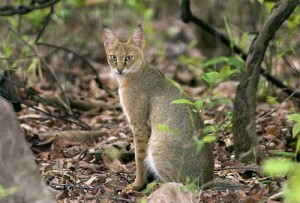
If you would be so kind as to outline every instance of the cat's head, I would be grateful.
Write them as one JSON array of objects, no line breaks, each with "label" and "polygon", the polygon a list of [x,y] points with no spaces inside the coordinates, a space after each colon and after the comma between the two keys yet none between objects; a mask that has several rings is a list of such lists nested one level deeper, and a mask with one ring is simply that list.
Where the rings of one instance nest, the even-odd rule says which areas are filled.
[{"label": "cat's head", "polygon": [[114,73],[120,75],[125,75],[136,71],[140,69],[144,60],[144,57],[142,52],[143,42],[143,27],[139,24],[127,42],[120,42],[119,40],[109,28],[105,27],[102,32],[103,36],[104,46],[106,51],[107,59],[109,65]]}]

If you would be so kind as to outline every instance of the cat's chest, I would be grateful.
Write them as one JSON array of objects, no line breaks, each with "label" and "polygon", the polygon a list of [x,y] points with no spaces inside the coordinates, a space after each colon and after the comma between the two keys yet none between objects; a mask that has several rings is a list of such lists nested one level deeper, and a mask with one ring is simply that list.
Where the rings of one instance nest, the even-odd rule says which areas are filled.
[{"label": "cat's chest", "polygon": [[129,108],[130,103],[129,102],[128,95],[126,95],[126,89],[124,88],[121,89],[121,87],[118,91],[119,96],[120,100],[120,103],[127,119],[130,123],[129,111],[130,107]]}]

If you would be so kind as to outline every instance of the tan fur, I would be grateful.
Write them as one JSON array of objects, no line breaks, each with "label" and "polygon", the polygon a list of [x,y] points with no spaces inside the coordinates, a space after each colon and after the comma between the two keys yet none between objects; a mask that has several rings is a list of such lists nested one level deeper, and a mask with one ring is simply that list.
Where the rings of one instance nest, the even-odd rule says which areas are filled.
[{"label": "tan fur", "polygon": [[[199,186],[213,179],[214,159],[210,145],[205,145],[202,151],[197,155],[196,150],[195,137],[200,137],[201,120],[198,113],[193,112],[191,107],[187,105],[170,104],[172,101],[183,98],[190,99],[182,90],[173,84],[157,69],[145,61],[142,51],[143,41],[143,30],[140,24],[135,30],[130,39],[126,42],[121,42],[117,39],[109,28],[103,28],[103,38],[109,65],[119,84],[119,89],[120,101],[126,116],[131,126],[134,137],[136,168],[136,178],[133,184],[134,189],[139,190],[143,189],[147,183],[147,175],[149,169],[157,177],[163,181],[169,182],[173,181],[185,183],[188,177],[193,181],[197,181]],[[163,130],[158,128],[159,125],[168,126],[169,129]],[[125,59],[128,55],[132,59],[125,61]]]}]

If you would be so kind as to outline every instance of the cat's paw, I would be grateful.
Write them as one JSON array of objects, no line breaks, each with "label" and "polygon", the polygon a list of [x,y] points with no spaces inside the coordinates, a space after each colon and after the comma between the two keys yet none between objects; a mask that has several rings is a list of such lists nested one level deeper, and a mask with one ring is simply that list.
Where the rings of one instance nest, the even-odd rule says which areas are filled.
[{"label": "cat's paw", "polygon": [[135,191],[134,186],[131,184],[128,185],[123,189],[121,193],[124,195],[126,195],[133,194]]},{"label": "cat's paw", "polygon": [[125,187],[122,191],[122,194],[132,194],[136,192],[136,191],[140,191],[145,188],[145,185],[147,184],[139,183],[134,182],[133,184],[130,184]]}]

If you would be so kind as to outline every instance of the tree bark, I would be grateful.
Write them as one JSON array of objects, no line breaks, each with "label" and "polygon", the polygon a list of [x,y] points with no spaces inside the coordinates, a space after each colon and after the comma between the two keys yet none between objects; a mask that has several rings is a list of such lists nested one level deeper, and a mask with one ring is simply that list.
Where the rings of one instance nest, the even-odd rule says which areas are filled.
[{"label": "tree bark", "polygon": [[255,116],[256,108],[256,100],[257,88],[259,80],[261,64],[264,58],[264,55],[270,41],[273,37],[276,31],[290,15],[299,3],[299,0],[282,0],[278,7],[275,8],[266,21],[256,39],[254,39],[250,48],[246,62],[246,70],[237,88],[233,114],[233,127],[234,145],[236,156],[239,159],[244,162],[254,162],[252,161],[260,162],[262,158],[262,154],[258,144],[256,132],[256,120]]},{"label": "tree bark", "polygon": [[54,198],[43,181],[39,173],[34,160],[33,155],[26,142],[20,128],[16,117],[10,104],[0,97],[0,146],[0,186],[7,189],[10,188],[14,188],[17,190],[11,194],[4,197],[0,197],[0,202],[13,203],[55,203]]}]

